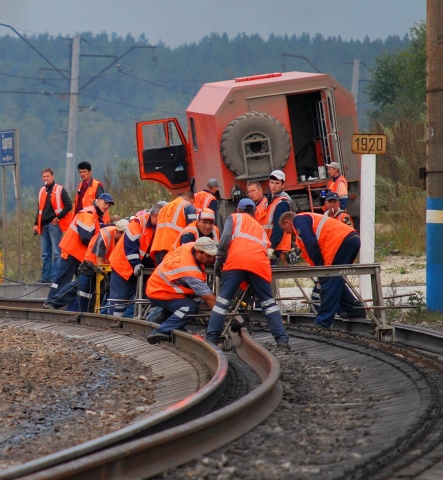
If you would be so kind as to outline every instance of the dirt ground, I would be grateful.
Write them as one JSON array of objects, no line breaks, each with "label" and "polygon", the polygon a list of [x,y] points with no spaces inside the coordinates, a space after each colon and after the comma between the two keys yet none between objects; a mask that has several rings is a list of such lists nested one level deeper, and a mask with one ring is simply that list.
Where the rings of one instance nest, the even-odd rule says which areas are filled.
[{"label": "dirt ground", "polygon": [[385,256],[385,258],[379,262],[381,266],[381,275],[383,287],[390,287],[393,283],[398,286],[424,286],[426,283],[426,258],[424,255],[415,257],[396,255]]}]

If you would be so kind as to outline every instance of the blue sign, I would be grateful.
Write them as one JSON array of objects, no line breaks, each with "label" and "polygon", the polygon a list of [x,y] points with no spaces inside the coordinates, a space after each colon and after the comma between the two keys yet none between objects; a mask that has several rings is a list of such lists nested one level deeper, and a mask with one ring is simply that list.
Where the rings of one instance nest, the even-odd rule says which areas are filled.
[{"label": "blue sign", "polygon": [[15,160],[15,131],[14,130],[10,131],[4,131],[0,132],[1,140],[1,150],[0,165],[15,165],[16,161]]}]

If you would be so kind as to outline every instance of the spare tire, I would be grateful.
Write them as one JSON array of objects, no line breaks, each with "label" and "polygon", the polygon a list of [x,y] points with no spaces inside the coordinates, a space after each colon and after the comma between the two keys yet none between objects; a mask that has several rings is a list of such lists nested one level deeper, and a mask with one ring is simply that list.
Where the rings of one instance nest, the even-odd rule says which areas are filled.
[{"label": "spare tire", "polygon": [[273,169],[281,169],[288,160],[291,147],[289,134],[281,122],[271,115],[260,112],[248,112],[236,118],[226,127],[221,139],[221,153],[224,162],[229,169],[238,176],[256,177],[261,176],[268,176]]}]

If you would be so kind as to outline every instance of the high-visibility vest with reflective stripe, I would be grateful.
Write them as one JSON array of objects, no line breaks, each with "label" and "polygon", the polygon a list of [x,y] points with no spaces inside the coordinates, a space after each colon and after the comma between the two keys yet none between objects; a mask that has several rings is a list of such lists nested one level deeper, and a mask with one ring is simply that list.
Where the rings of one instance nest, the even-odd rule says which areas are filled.
[{"label": "high-visibility vest with reflective stripe", "polygon": [[[92,205],[94,200],[96,199],[97,192],[97,188],[103,184],[97,180],[93,178],[91,183],[85,191],[84,195],[82,199],[82,207],[85,208]],[[77,193],[75,197],[74,207],[73,212],[74,216],[77,210],[79,201],[79,194]],[[82,181],[78,183],[77,192],[79,192],[81,188],[83,182]]]},{"label": "high-visibility vest with reflective stripe", "polygon": [[[345,237],[352,232],[356,232],[354,229],[345,224],[327,216],[319,214],[306,212],[307,213],[299,213],[295,218],[299,216],[308,216],[312,217],[313,223],[312,229],[317,239],[317,242],[324,261],[324,265],[327,266],[332,265],[333,260]],[[294,233],[296,236],[296,244],[302,251],[302,256],[310,265],[314,266],[315,264],[309,256],[305,245],[303,239],[299,237],[298,233],[294,226]]]},{"label": "high-visibility vest with reflective stripe", "polygon": [[228,251],[227,257],[222,270],[244,270],[252,272],[269,281],[271,280],[271,269],[269,260],[267,256],[267,250],[270,244],[265,232],[262,227],[250,214],[244,213],[236,213],[231,215],[233,222],[233,228],[231,234],[231,242]]},{"label": "high-visibility vest with reflective stripe", "polygon": [[[82,199],[82,208],[86,208],[88,206],[92,205],[94,201],[97,197],[97,190],[99,186],[104,186],[101,182],[93,178],[91,184],[86,190]],[[78,193],[76,193],[74,205],[72,212],[72,219],[75,215],[75,211],[76,213],[78,208],[79,197]],[[110,223],[110,216],[107,210],[102,217],[102,223],[106,224]],[[83,182],[82,181],[78,183],[77,191],[80,191]]]},{"label": "high-visibility vest with reflective stripe", "polygon": [[[52,190],[51,203],[57,218],[61,211],[63,210],[64,206],[62,199],[62,193],[63,187],[55,183]],[[47,199],[47,192],[45,186],[40,189],[39,194],[39,208],[38,212],[37,221],[38,233],[41,234],[42,232],[42,225],[41,223],[43,210]],[[65,232],[68,228],[71,221],[71,217],[69,213],[59,220],[59,226],[62,232]]]},{"label": "high-visibility vest with reflective stripe", "polygon": [[204,190],[196,193],[195,192],[193,206],[197,209],[197,214],[201,212],[204,208],[209,208],[210,203],[214,200],[217,200],[215,196],[211,193]]},{"label": "high-visibility vest with reflective stripe", "polygon": [[[188,233],[192,232],[194,235],[194,241],[202,236],[199,231],[197,225],[197,221],[194,221],[184,228],[182,232],[179,235],[173,246],[174,249],[181,245],[181,240],[182,236]],[[220,236],[218,227],[214,224],[211,234],[215,244],[218,244]]]},{"label": "high-visibility vest with reflective stripe", "polygon": [[255,218],[262,226],[264,222],[266,222],[266,210],[268,205],[268,201],[267,197],[263,196],[262,198],[256,206],[255,214]]},{"label": "high-visibility vest with reflective stripe", "polygon": [[[149,255],[152,242],[156,229],[149,224],[150,215],[146,213],[135,217],[130,221],[127,229],[115,247],[110,257],[110,265],[120,276],[128,280],[133,273],[133,267],[129,261],[136,259],[142,261],[146,255]],[[130,242],[137,245],[138,249],[138,253],[126,252],[125,248],[125,244]]]},{"label": "high-visibility vest with reflective stripe", "polygon": [[164,206],[159,211],[155,235],[151,250],[152,253],[159,251],[168,251],[172,249],[175,241],[179,235],[186,226],[186,217],[184,212],[184,208],[191,203],[179,197]]},{"label": "high-visibility vest with reflective stripe", "polygon": [[147,283],[146,290],[146,295],[150,298],[161,300],[168,300],[182,298],[189,295],[195,295],[194,291],[185,285],[178,284],[177,281],[184,277],[193,277],[205,282],[207,278],[203,265],[198,264],[192,252],[194,245],[194,241],[169,252],[150,277]]},{"label": "high-visibility vest with reflective stripe", "polygon": [[68,229],[64,235],[59,245],[64,252],[71,255],[81,262],[83,261],[88,247],[82,243],[78,231],[79,226],[85,230],[92,232],[95,234],[99,231],[100,227],[99,218],[95,206],[90,206],[83,209],[75,216]]},{"label": "high-visibility vest with reflective stripe", "polygon": [[[267,235],[268,239],[271,237],[274,223],[280,219],[274,219],[275,210],[278,204],[283,201],[289,202],[287,198],[283,196],[273,198],[272,203],[268,205],[265,214],[260,222]],[[283,231],[282,241],[275,247],[275,250],[287,251],[291,251],[291,235]]]},{"label": "high-visibility vest with reflective stripe", "polygon": [[348,198],[348,184],[346,179],[343,175],[339,175],[339,177],[335,180],[332,179],[328,181],[327,187],[329,191],[337,193],[339,197],[339,199],[343,199]]},{"label": "high-visibility vest with reflective stripe", "polygon": [[354,223],[352,217],[345,211],[341,210],[338,214],[336,214],[333,216],[329,215],[329,211],[326,211],[324,215],[329,216],[327,217],[333,218],[343,223],[344,223],[352,228],[354,228]]},{"label": "high-visibility vest with reflective stripe", "polygon": [[86,261],[90,261],[96,265],[97,265],[97,257],[92,251],[93,248],[99,237],[101,237],[105,246],[105,256],[103,257],[106,264],[110,263],[109,262],[109,258],[115,246],[115,234],[117,230],[117,226],[108,226],[100,229],[97,233],[91,240],[88,245],[84,260]]}]

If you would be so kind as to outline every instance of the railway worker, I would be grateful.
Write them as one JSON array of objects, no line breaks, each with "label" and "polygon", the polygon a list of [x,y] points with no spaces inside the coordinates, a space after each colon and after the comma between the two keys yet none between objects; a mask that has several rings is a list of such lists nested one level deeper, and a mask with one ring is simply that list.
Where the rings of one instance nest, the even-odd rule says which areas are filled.
[{"label": "railway worker", "polygon": [[158,215],[158,219],[156,232],[151,249],[151,257],[154,258],[157,266],[162,261],[164,257],[172,248],[179,235],[185,227],[197,219],[196,210],[193,205],[194,195],[191,191],[187,191],[170,202],[161,209]]},{"label": "railway worker", "polygon": [[104,193],[104,187],[102,183],[92,177],[92,167],[90,163],[86,161],[82,161],[77,166],[79,174],[81,180],[78,185],[74,203],[73,216],[86,207],[92,205],[94,200],[100,197],[101,194]]},{"label": "railway worker", "polygon": [[90,241],[83,261],[80,265],[78,278],[65,285],[54,299],[46,304],[46,308],[55,309],[59,309],[68,305],[67,311],[75,311],[86,312],[91,311],[94,304],[91,299],[94,297],[96,284],[96,271],[93,266],[109,264],[109,257],[126,229],[129,222],[125,219],[120,219],[113,225],[102,227]]},{"label": "railway worker", "polygon": [[215,243],[218,244],[220,235],[218,227],[215,224],[215,214],[210,208],[204,208],[201,212],[197,214],[197,220],[187,225],[179,235],[174,245],[174,248],[187,243],[194,242],[201,237],[208,237],[214,240]]},{"label": "railway worker", "polygon": [[104,215],[114,203],[111,195],[105,192],[100,195],[99,199],[94,200],[92,205],[84,208],[76,214],[59,245],[62,251],[61,256],[59,271],[56,279],[53,283],[47,297],[45,304],[50,303],[52,299],[56,296],[65,285],[69,283],[77,272],[79,265],[84,259],[88,245],[94,235],[98,232],[101,227],[100,223]]},{"label": "railway worker", "polygon": [[269,241],[260,224],[254,219],[255,211],[255,203],[250,199],[240,199],[237,209],[237,213],[232,214],[227,217],[217,252],[217,260],[214,268],[216,274],[221,276],[220,290],[209,320],[206,338],[210,342],[218,344],[223,330],[225,317],[232,301],[241,284],[247,282],[258,299],[278,348],[289,349],[287,333],[284,328],[281,313],[272,294],[271,281],[272,276],[270,263],[267,257],[267,250],[269,246]]},{"label": "railway worker", "polygon": [[328,216],[337,220],[344,223],[354,229],[354,223],[352,219],[348,213],[340,208],[339,197],[336,192],[328,192],[325,197],[325,206],[327,210],[325,211],[324,215]]},{"label": "railway worker", "polygon": [[262,186],[259,181],[248,181],[247,187],[248,197],[253,200],[256,206],[255,213],[255,219],[260,223],[263,218],[265,217],[268,204],[268,198],[264,195]]},{"label": "railway worker", "polygon": [[[352,264],[358,255],[360,247],[360,238],[356,230],[343,223],[323,215],[314,213],[303,213],[285,212],[280,219],[280,225],[286,232],[296,235],[296,246],[302,250],[302,256],[310,266],[326,266],[346,264]],[[321,302],[314,323],[323,329],[330,329],[338,309],[347,313],[349,318],[365,317],[365,313],[361,306],[347,286],[343,277],[336,276],[320,277],[319,281],[321,290],[320,297]]]},{"label": "railway worker", "polygon": [[259,222],[263,227],[270,242],[270,246],[267,253],[272,265],[282,264],[286,264],[286,253],[291,250],[291,235],[283,231],[279,224],[279,220],[282,214],[291,210],[291,200],[288,194],[284,190],[285,174],[280,170],[275,170],[270,174],[269,181],[269,185],[270,193],[268,197],[268,205],[265,214]]},{"label": "railway worker", "polygon": [[330,164],[326,164],[327,169],[330,179],[327,184],[328,191],[334,192],[338,194],[340,202],[340,208],[345,211],[348,203],[348,184],[346,179],[341,173],[341,165],[337,162],[331,162]]},{"label": "railway worker", "polygon": [[38,199],[38,209],[33,230],[35,235],[40,234],[42,262],[42,270],[39,282],[45,283],[49,283],[55,280],[58,271],[60,260],[60,249],[59,244],[63,234],[69,226],[71,219],[70,212],[72,208],[72,202],[67,192],[63,186],[56,184],[53,170],[50,168],[45,168],[41,173],[44,186],[40,188]]},{"label": "railway worker", "polygon": [[116,246],[128,227],[129,221],[125,219],[121,219],[113,225],[103,227],[91,241],[88,247],[84,260],[79,268],[78,291],[78,303],[80,312],[89,312],[93,311],[96,288],[96,272],[93,266],[100,265],[110,265],[110,257]]},{"label": "railway worker", "polygon": [[217,211],[218,207],[217,200],[217,196],[219,196],[219,181],[215,178],[210,178],[207,183],[207,188],[199,192],[195,193],[194,198],[194,202],[193,204],[196,209],[197,213],[199,213],[205,208],[209,208],[214,212],[215,218],[215,223],[217,223]]},{"label": "railway worker", "polygon": [[200,304],[196,297],[200,298],[212,309],[215,304],[215,297],[208,285],[205,267],[214,264],[217,248],[213,240],[208,237],[200,237],[195,242],[187,243],[168,253],[161,264],[157,266],[147,283],[146,294],[153,306],[162,308],[171,314],[158,328],[153,330],[147,339],[150,344],[156,344],[163,341],[172,342],[171,331],[175,329],[184,330],[190,315],[198,313]]},{"label": "railway worker", "polygon": [[163,204],[158,203],[150,209],[149,213],[145,213],[135,216],[131,219],[122,239],[118,242],[114,250],[110,256],[110,263],[112,270],[110,284],[110,313],[117,317],[129,316],[133,309],[127,307],[127,301],[135,298],[137,287],[137,278],[143,274],[143,268],[154,268],[154,263],[150,255],[159,215],[160,210],[163,208]]}]

